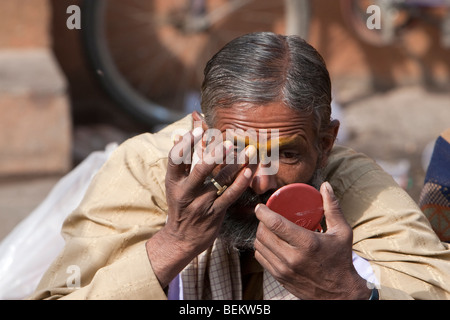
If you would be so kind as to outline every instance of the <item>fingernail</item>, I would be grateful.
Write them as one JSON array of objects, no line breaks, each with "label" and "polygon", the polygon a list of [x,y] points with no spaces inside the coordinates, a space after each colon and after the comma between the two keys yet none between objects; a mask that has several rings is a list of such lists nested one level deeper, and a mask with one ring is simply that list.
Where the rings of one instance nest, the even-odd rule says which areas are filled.
[{"label": "fingernail", "polygon": [[245,153],[245,154],[249,159],[249,161],[255,157],[257,151],[255,147],[256,146],[250,145],[246,148]]},{"label": "fingernail", "polygon": [[180,138],[181,140],[181,135],[177,134],[173,137],[173,139],[172,140],[174,144],[178,142],[179,142]]},{"label": "fingernail", "polygon": [[325,186],[327,190],[330,195],[334,195],[334,192],[332,187],[330,183],[327,181],[326,183],[325,181]]},{"label": "fingernail", "polygon": [[255,208],[255,212],[260,208],[261,204],[257,204]]},{"label": "fingernail", "polygon": [[226,140],[223,144],[223,146],[225,149],[226,154],[230,154],[229,153],[233,148],[234,146],[232,142],[228,140]]},{"label": "fingernail", "polygon": [[195,138],[197,138],[203,134],[203,129],[202,127],[198,127],[194,129],[192,133]]},{"label": "fingernail", "polygon": [[251,169],[247,168],[245,168],[243,173],[245,178],[250,179],[252,175],[252,173]]}]

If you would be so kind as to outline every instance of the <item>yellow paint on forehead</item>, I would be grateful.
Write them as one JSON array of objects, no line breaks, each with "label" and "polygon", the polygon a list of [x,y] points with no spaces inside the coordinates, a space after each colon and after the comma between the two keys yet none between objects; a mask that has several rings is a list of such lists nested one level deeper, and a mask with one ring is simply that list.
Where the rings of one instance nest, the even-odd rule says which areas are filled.
[{"label": "yellow paint on forehead", "polygon": [[295,135],[281,137],[277,137],[273,139],[262,139],[265,145],[257,141],[253,138],[248,136],[244,136],[236,135],[234,137],[235,141],[233,142],[236,146],[236,142],[244,145],[245,146],[252,145],[259,149],[261,148],[271,150],[272,144],[279,148],[287,146],[294,146],[299,143],[303,140],[299,135],[295,134]]},{"label": "yellow paint on forehead", "polygon": [[[288,136],[278,137],[271,139],[259,139],[257,140],[249,136],[235,135],[233,143],[236,146],[240,146],[244,148],[252,144],[257,149],[257,153],[262,161],[266,161],[269,151],[271,155],[270,158],[274,157],[278,159],[278,153],[281,148],[288,147],[294,147],[300,145],[304,140],[299,134],[295,134]],[[272,149],[275,149],[276,155],[274,155]]]}]

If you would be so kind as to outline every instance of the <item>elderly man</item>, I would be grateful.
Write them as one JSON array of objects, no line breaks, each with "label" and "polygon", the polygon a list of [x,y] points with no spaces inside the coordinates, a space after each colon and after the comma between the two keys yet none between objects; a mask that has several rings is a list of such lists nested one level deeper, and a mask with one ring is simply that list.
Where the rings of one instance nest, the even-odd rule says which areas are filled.
[{"label": "elderly man", "polygon": [[[94,179],[81,205],[66,219],[62,232],[66,242],[64,250],[46,273],[32,299],[164,299],[168,297],[191,299],[450,299],[450,251],[448,245],[439,241],[422,212],[408,195],[370,159],[347,148],[334,145],[339,126],[339,121],[330,119],[331,87],[329,75],[323,60],[314,48],[296,36],[283,36],[270,33],[254,33],[235,39],[218,52],[207,64],[202,89],[202,115],[195,113],[154,134],[144,134],[131,139],[118,148]],[[278,188],[296,182],[311,184],[320,190],[323,200],[326,232],[314,232],[296,225],[265,206],[268,197]],[[378,286],[370,286],[354,266],[355,253],[369,262]],[[79,281],[73,282],[68,270],[78,270]],[[254,133],[243,138],[241,149],[238,143],[241,133]],[[204,138],[212,129],[214,139]]]}]

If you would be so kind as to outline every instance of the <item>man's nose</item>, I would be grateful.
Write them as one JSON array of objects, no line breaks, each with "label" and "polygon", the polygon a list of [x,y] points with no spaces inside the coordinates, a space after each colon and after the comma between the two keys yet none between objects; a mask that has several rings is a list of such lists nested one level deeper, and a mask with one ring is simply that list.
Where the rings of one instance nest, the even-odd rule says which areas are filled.
[{"label": "man's nose", "polygon": [[270,190],[274,190],[278,188],[277,187],[276,174],[268,174],[266,169],[265,171],[264,169],[264,165],[260,163],[259,163],[255,173],[250,184],[250,186],[256,194],[263,194]]}]

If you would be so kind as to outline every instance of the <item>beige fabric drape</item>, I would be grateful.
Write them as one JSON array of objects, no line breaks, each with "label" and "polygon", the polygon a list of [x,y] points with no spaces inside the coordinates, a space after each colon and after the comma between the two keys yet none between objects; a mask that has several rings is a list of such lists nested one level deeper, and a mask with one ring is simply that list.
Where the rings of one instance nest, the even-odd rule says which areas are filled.
[{"label": "beige fabric drape", "polygon": [[[189,116],[156,134],[144,134],[128,140],[119,147],[95,177],[82,203],[65,221],[62,232],[67,245],[43,277],[31,299],[165,299],[166,295],[155,276],[148,260],[145,245],[146,240],[158,231],[165,224],[167,208],[164,184],[168,153],[173,144],[172,135],[175,129],[192,129],[192,118]],[[385,173],[372,160],[347,148],[335,146],[325,171],[326,179],[332,184],[348,223],[352,226],[354,234],[353,251],[370,262],[381,284],[380,299],[450,299],[450,251],[448,245],[439,241],[422,212],[410,197]],[[81,288],[73,288],[67,285],[68,267],[74,265],[80,268]],[[230,274],[230,281],[239,281]],[[239,294],[233,292],[233,298],[238,298]]]}]

